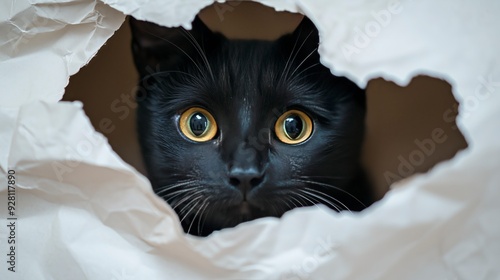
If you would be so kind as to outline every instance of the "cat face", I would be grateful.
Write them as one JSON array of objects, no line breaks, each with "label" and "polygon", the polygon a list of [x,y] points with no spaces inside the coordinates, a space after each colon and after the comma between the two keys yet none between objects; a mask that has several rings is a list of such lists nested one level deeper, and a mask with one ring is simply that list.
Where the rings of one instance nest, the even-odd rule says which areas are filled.
[{"label": "cat face", "polygon": [[180,28],[165,28],[154,24],[131,19],[134,58],[141,80],[138,95],[138,133],[149,178],[156,193],[172,206],[179,216],[185,231],[193,234],[206,235],[215,230],[236,225],[242,222],[266,216],[280,217],[286,211],[296,207],[322,203],[336,210],[360,210],[369,202],[369,193],[358,164],[364,128],[365,104],[364,91],[345,78],[333,76],[330,71],[319,63],[317,30],[306,17],[294,33],[286,35],[275,41],[231,40],[210,31],[197,17],[190,32]]}]

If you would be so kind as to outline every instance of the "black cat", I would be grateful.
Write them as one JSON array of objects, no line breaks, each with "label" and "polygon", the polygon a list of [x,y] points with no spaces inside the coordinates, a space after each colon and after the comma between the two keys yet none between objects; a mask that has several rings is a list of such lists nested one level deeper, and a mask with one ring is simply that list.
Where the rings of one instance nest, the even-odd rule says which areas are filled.
[{"label": "black cat", "polygon": [[200,19],[196,18],[190,31],[180,28],[165,28],[152,23],[130,19],[133,36],[132,45],[135,63],[140,76],[140,89],[137,94],[138,110],[138,133],[149,178],[156,193],[172,206],[179,216],[185,232],[205,236],[216,230],[237,225],[242,222],[266,216],[278,217],[292,208],[322,203],[336,210],[360,210],[372,203],[372,194],[360,166],[360,151],[364,135],[365,92],[346,78],[333,76],[328,68],[321,65],[317,49],[319,40],[317,31],[312,22],[305,18],[294,32],[273,41],[247,40],[231,40],[209,30]]}]

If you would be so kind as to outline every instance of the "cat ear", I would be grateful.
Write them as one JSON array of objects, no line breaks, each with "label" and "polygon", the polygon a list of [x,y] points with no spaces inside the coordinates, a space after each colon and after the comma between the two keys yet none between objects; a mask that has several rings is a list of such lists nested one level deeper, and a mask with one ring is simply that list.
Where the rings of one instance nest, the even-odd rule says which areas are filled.
[{"label": "cat ear", "polygon": [[308,18],[305,15],[302,20],[298,26],[292,34],[287,35],[283,37],[282,43],[289,53],[297,53],[299,57],[305,58],[309,56],[312,58],[319,58],[317,50],[319,43],[319,34],[317,29],[312,21]]},{"label": "cat ear", "polygon": [[303,39],[303,41],[314,41],[319,42],[319,38],[317,29],[314,24],[310,19],[305,16],[304,16],[302,20],[298,26],[293,33],[293,37],[296,38]]},{"label": "cat ear", "polygon": [[211,31],[197,16],[192,23],[192,30],[187,30],[182,27],[170,28],[161,26],[154,23],[134,19],[130,17],[130,24],[132,35],[132,49],[135,65],[141,76],[145,76],[158,71],[160,69],[171,69],[182,60],[191,58],[196,60],[201,57],[199,52],[208,51],[215,46],[222,36]]}]

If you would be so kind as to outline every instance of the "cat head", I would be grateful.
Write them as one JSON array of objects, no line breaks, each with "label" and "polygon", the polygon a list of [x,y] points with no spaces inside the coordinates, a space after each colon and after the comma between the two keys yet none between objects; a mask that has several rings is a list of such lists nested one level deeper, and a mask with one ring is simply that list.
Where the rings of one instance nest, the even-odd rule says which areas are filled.
[{"label": "cat head", "polygon": [[296,207],[321,203],[337,210],[360,210],[363,206],[365,192],[359,163],[360,151],[364,133],[365,100],[364,91],[345,78],[332,75],[329,69],[322,65],[317,51],[319,39],[318,33],[312,22],[305,18],[293,33],[285,35],[274,41],[244,40],[231,40],[211,31],[199,18],[195,18],[191,30],[163,27],[152,23],[131,19],[132,43],[135,64],[140,76],[140,89],[137,93],[138,111],[137,123],[140,143],[149,178],[156,193],[167,201],[178,214],[186,232],[205,236],[214,230],[237,225],[242,222],[265,216],[279,217],[286,211]]}]

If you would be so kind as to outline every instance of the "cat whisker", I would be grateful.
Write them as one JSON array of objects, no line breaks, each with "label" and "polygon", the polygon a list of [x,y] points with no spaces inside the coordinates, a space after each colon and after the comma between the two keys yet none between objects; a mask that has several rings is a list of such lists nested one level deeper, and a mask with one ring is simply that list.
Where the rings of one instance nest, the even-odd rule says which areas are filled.
[{"label": "cat whisker", "polygon": [[[316,193],[320,199],[324,201],[330,203],[334,203],[330,200],[332,200],[335,201],[337,206],[340,205],[345,209],[350,212],[352,213],[350,209],[343,203],[339,200],[335,198],[334,197],[319,191],[314,189],[309,188],[305,188],[305,190]],[[327,199],[331,199],[329,200]]]},{"label": "cat whisker", "polygon": [[290,202],[293,206],[294,207],[290,207],[290,206],[287,202],[287,206],[290,208],[288,210],[305,206],[305,204],[299,200],[297,199],[292,195],[293,193],[285,197],[289,203]]},{"label": "cat whisker", "polygon": [[[284,67],[283,72],[282,72],[279,80],[278,83],[279,85],[283,80],[284,73],[288,70],[287,69],[291,58],[294,53],[296,46],[298,42],[298,36],[297,39],[296,39],[293,47],[291,52],[290,53]],[[299,32],[301,32],[300,30]]]},{"label": "cat whisker", "polygon": [[329,188],[332,188],[342,192],[348,195],[354,199],[364,207],[366,208],[366,205],[353,195],[347,191],[338,187],[326,183],[314,181],[312,180],[294,179],[292,180],[294,181],[316,185]]},{"label": "cat whisker", "polygon": [[197,229],[198,235],[201,235],[201,228],[203,228],[204,222],[202,226],[201,221],[203,217],[203,215],[207,209],[209,204],[209,198],[205,199],[203,208],[198,219],[198,225]]},{"label": "cat whisker", "polygon": [[[307,206],[307,204],[308,203],[304,202],[304,197],[300,194],[295,192],[291,192],[289,196],[291,198],[292,198],[299,203],[300,206],[303,207]],[[299,198],[295,198],[294,195],[297,195],[298,197]],[[300,199],[302,200],[299,200]]]},{"label": "cat whisker", "polygon": [[202,203],[201,201],[201,206],[198,207],[198,206],[200,203],[198,202],[194,207],[198,208],[198,209],[195,213],[195,214],[192,219],[187,231],[189,234],[191,231],[191,227],[193,226],[194,222],[195,221],[197,216],[200,212],[201,209],[204,208],[204,207],[206,203],[207,199],[205,199]]},{"label": "cat whisker", "polygon": [[[276,200],[275,203],[276,205],[280,207],[279,212],[277,212],[278,215],[282,215],[284,213],[288,210],[293,209],[293,207],[289,207],[291,206],[288,204],[286,199],[282,198],[277,198],[277,201]],[[283,206],[286,205],[286,208]],[[278,203],[276,203],[276,202],[280,202]]]},{"label": "cat whisker", "polygon": [[300,179],[304,179],[309,180],[313,178],[330,179],[341,179],[345,177],[346,176],[326,176],[314,175],[302,176],[304,175],[297,177]]},{"label": "cat whisker", "polygon": [[186,180],[184,181],[178,182],[174,184],[170,185],[163,186],[159,188],[160,189],[155,191],[157,195],[159,195],[165,192],[176,188],[185,186],[195,182],[194,180]]},{"label": "cat whisker", "polygon": [[200,188],[197,186],[188,186],[188,188],[186,188],[169,193],[163,196],[160,196],[169,202],[173,202],[174,199],[179,196],[183,194],[191,192]]},{"label": "cat whisker", "polygon": [[[196,180],[186,180],[186,181],[170,185],[167,185],[160,188],[160,190],[156,190],[156,193],[159,194],[164,193],[162,192],[170,191],[177,188],[182,187],[187,187],[191,188],[193,187],[197,187],[198,185]],[[169,193],[165,195],[167,196],[172,193]],[[183,190],[182,188],[181,190]]]},{"label": "cat whisker", "polygon": [[276,199],[268,200],[270,201],[262,201],[262,203],[266,205],[268,207],[267,209],[269,212],[269,216],[278,216],[283,213],[277,206],[282,200],[282,198],[276,197]]},{"label": "cat whisker", "polygon": [[[200,216],[201,224],[201,228],[204,228],[205,227],[205,223],[207,219],[213,211],[213,208],[212,207],[208,207],[208,205],[211,203],[207,203],[207,204],[206,208],[202,214],[202,215],[205,213],[205,215],[203,221]],[[208,209],[208,212],[204,213],[206,212],[205,211]]]},{"label": "cat whisker", "polygon": [[[191,201],[185,206],[189,205],[189,208],[187,212],[185,212],[185,213],[180,221],[182,223],[189,215],[200,203],[200,201],[199,201],[202,196],[196,196],[198,197],[194,197],[192,201]],[[182,215],[182,212],[178,213],[181,215]],[[183,209],[184,211],[184,208]]]},{"label": "cat whisker", "polygon": [[[317,203],[319,202],[313,198],[311,198],[311,199],[304,195],[300,193],[296,192],[292,193],[307,201],[312,205],[310,206],[314,206],[318,207]],[[300,189],[297,190],[299,191],[304,192]],[[303,204],[303,206],[308,206],[305,204]],[[311,200],[312,199],[314,200]]]},{"label": "cat whisker", "polygon": [[[181,209],[176,211],[176,212],[178,215],[180,219],[186,211],[192,204],[196,203],[196,199],[192,199],[192,200],[186,203]],[[181,207],[181,204],[179,204],[172,208],[179,208],[180,205]],[[181,219],[181,223],[182,221],[184,219]]]},{"label": "cat whisker", "polygon": [[166,74],[174,73],[178,73],[187,75],[195,79],[197,78],[193,75],[189,73],[183,71],[179,71],[173,70],[168,71],[164,70],[166,71],[161,71],[149,74],[150,75],[143,76],[145,77],[140,80],[141,84],[144,80],[151,78],[157,78],[157,76],[161,76],[163,75],[167,76]]},{"label": "cat whisker", "polygon": [[327,204],[325,205],[330,206],[338,212],[342,211],[341,210],[338,205],[319,196],[306,190],[300,189],[299,191],[310,198],[315,200],[317,202],[323,204]]},{"label": "cat whisker", "polygon": [[[306,42],[313,32],[313,30],[310,31],[310,32],[303,41],[301,45],[300,45],[298,49],[295,53],[290,63],[290,64],[286,65],[289,67],[284,69],[285,75],[285,79],[288,78],[288,74],[291,66],[295,60],[298,54]],[[297,37],[297,41],[299,37],[300,39],[300,34],[299,32],[299,36]],[[293,54],[293,49],[292,52]],[[294,48],[295,50],[295,47]]]},{"label": "cat whisker", "polygon": [[197,63],[195,61],[189,54],[176,44],[171,41],[164,38],[155,34],[154,33],[149,31],[144,31],[155,37],[172,45],[182,52],[185,56],[186,55],[189,59],[195,66],[203,77],[205,78],[205,74],[204,73]]},{"label": "cat whisker", "polygon": [[278,216],[283,213],[278,207],[278,204],[272,204],[273,206],[273,210],[275,214],[276,215]]},{"label": "cat whisker", "polygon": [[179,210],[179,214],[181,214],[185,213],[187,209],[191,209],[189,208],[195,204],[197,204],[198,200],[203,196],[196,196],[194,197]]},{"label": "cat whisker", "polygon": [[[304,204],[292,196],[291,195],[287,198],[289,198],[291,203],[295,206],[295,208],[303,207],[304,205]],[[295,204],[292,200],[296,201],[299,205]]]},{"label": "cat whisker", "polygon": [[[176,204],[171,207],[174,209],[175,209],[181,205],[185,202],[189,200],[191,200],[185,205],[188,205],[192,203],[195,199],[194,199],[195,197],[203,192],[203,190],[199,190],[201,191],[196,191],[191,194],[188,195],[184,197],[175,203]],[[185,206],[178,212],[183,212],[186,206]]]},{"label": "cat whisker", "polygon": [[307,75],[302,75],[303,73],[312,68],[316,66],[320,65],[320,63],[314,63],[314,64],[309,66],[302,70],[291,78],[290,80],[290,84],[291,83],[298,81],[304,80],[308,77],[314,73],[311,73]]},{"label": "cat whisker", "polygon": [[199,43],[193,35],[189,32],[183,28],[181,30],[183,31],[185,39],[186,38],[193,45],[205,64],[205,65],[211,76],[213,81],[215,81],[215,78],[211,67],[207,57],[203,49],[200,45]]},{"label": "cat whisker", "polygon": [[296,208],[291,206],[287,203],[290,202],[293,204],[294,203],[289,200],[283,199],[279,199],[286,205],[287,209],[286,208],[284,212],[285,212],[291,209]]},{"label": "cat whisker", "polygon": [[[166,202],[167,200],[167,203],[172,204],[175,202],[176,198],[180,197],[181,196],[186,194],[187,193],[192,192],[197,189],[198,189],[197,187],[193,187],[188,189],[176,191],[176,193],[169,197],[167,196],[163,196],[163,200],[164,198]],[[184,202],[183,200],[182,202]]]},{"label": "cat whisker", "polygon": [[312,50],[299,64],[290,75],[293,79],[294,75],[293,77],[294,74],[302,65],[313,53],[317,51],[318,48],[316,48]]},{"label": "cat whisker", "polygon": [[169,173],[169,176],[172,177],[178,176],[182,177],[191,178],[197,178],[193,175],[188,173],[187,174],[181,173]]}]

